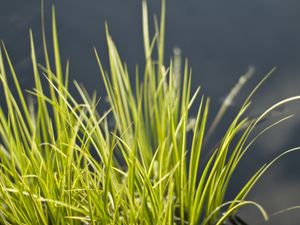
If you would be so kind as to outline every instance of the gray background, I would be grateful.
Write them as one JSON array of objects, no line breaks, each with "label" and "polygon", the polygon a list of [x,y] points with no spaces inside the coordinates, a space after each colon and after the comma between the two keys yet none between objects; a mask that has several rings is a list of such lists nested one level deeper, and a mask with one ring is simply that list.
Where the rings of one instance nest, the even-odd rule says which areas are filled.
[{"label": "gray background", "polygon": [[[202,91],[212,99],[211,118],[215,114],[221,103],[220,99],[226,95],[249,65],[253,65],[256,69],[255,77],[248,84],[235,105],[230,108],[223,123],[212,140],[217,140],[223,133],[242,100],[251,89],[272,67],[277,66],[277,70],[256,96],[249,115],[254,115],[261,112],[279,100],[289,96],[300,94],[300,25],[300,0],[294,0],[183,0],[167,0],[166,45],[167,56],[171,55],[174,45],[181,48],[183,56],[188,58],[193,70],[193,88],[202,85]],[[143,55],[141,29],[141,0],[74,0],[46,1],[47,35],[50,39],[51,4],[54,2],[56,6],[60,44],[64,61],[68,58],[71,60],[71,78],[83,83],[90,90],[98,90],[99,95],[105,96],[96,61],[93,52],[93,45],[98,48],[106,65],[105,53],[106,49],[104,27],[104,22],[108,21],[111,33],[122,56],[132,71],[136,63],[143,64]],[[18,73],[22,86],[27,89],[32,87],[33,79],[31,72],[28,29],[32,28],[35,36],[38,56],[42,55],[40,39],[40,2],[35,0],[0,0],[0,37],[5,43]],[[299,135],[300,127],[300,101],[285,107],[285,112],[272,119],[277,119],[287,114],[295,113],[296,117],[277,127],[260,139],[242,162],[235,175],[228,196],[228,200],[255,170],[264,163],[269,161],[284,150],[300,145]],[[291,206],[300,204],[300,181],[299,170],[300,153],[293,153],[281,160],[269,170],[250,194],[249,199],[257,201],[265,206],[269,213]],[[260,224],[299,224],[300,210],[286,213],[273,219],[268,223]],[[247,209],[242,210],[241,215],[251,224],[260,219],[257,210]],[[160,5],[158,0],[151,0],[149,4],[149,15],[159,14]]]}]

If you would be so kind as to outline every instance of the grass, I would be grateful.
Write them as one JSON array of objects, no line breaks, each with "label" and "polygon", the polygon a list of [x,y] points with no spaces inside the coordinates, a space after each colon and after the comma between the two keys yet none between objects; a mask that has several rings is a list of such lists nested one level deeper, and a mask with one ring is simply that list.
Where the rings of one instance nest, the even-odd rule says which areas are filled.
[{"label": "grass", "polygon": [[[135,82],[131,82],[129,73],[119,54],[106,26],[108,51],[105,55],[109,58],[110,67],[108,73],[104,68],[97,50],[95,54],[108,96],[110,109],[102,114],[96,112],[103,101],[95,95],[90,96],[82,86],[74,82],[81,99],[77,101],[69,91],[69,73],[68,62],[64,68],[61,63],[54,8],[52,13],[53,67],[48,52],[44,24],[42,28],[45,65],[37,64],[33,35],[30,31],[31,56],[35,85],[33,90],[24,93],[3,42],[0,54],[0,76],[5,103],[0,104],[0,224],[68,224],[72,225],[93,224],[149,224],[169,225],[173,224],[208,225],[212,224],[221,225],[241,208],[248,205],[256,207],[265,219],[269,217],[260,204],[245,199],[257,181],[272,164],[285,155],[298,150],[296,147],[283,153],[257,170],[232,201],[224,202],[231,178],[242,158],[251,147],[254,141],[268,130],[292,116],[285,117],[267,127],[256,136],[251,135],[257,124],[274,109],[292,101],[299,100],[300,96],[292,97],[281,101],[267,109],[256,121],[244,116],[251,104],[251,98],[264,81],[270,76],[273,70],[255,87],[243,104],[217,146],[206,161],[204,153],[206,140],[221,121],[228,104],[237,94],[248,78],[249,74],[243,76],[227,97],[210,129],[207,123],[210,99],[200,94],[200,88],[191,94],[191,71],[186,61],[181,72],[180,66],[181,62],[178,50],[166,67],[164,56],[165,3],[163,0],[160,21],[155,20],[155,33],[152,39],[149,35],[147,5],[143,0],[143,30],[145,57],[145,69],[136,68]],[[192,104],[199,106],[196,119],[191,119],[190,112]],[[108,123],[109,114],[114,119],[115,125],[112,129]],[[8,82],[8,76],[12,77],[15,92],[11,92],[11,86]],[[189,144],[188,136],[192,137]]]}]

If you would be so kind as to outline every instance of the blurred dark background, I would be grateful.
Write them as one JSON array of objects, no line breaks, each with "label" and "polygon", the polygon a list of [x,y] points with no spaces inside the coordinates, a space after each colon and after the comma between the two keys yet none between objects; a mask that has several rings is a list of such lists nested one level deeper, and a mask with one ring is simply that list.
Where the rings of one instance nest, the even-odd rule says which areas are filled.
[{"label": "blurred dark background", "polygon": [[[249,113],[250,116],[262,112],[270,106],[283,98],[300,94],[300,0],[230,0],[226,1],[210,0],[167,0],[166,43],[166,54],[169,58],[175,45],[181,49],[183,57],[187,57],[193,69],[193,89],[200,85],[203,92],[212,99],[210,114],[213,118],[221,104],[221,100],[230,90],[249,66],[254,66],[256,70],[255,75],[243,90],[236,102],[229,109],[212,140],[216,140],[223,134],[231,119],[237,111],[243,99],[262,77],[276,65],[277,70],[261,89],[253,100],[253,105]],[[108,22],[109,28],[122,56],[133,71],[136,63],[143,65],[143,51],[141,17],[141,0],[126,1],[122,0],[72,0],[54,1],[46,0],[45,8],[48,42],[51,42],[51,4],[55,4],[58,24],[60,45],[63,60],[71,59],[71,78],[83,83],[90,90],[97,90],[100,96],[106,96],[93,52],[93,47],[96,46],[107,66],[104,22]],[[5,43],[24,89],[32,89],[33,82],[29,46],[29,29],[33,28],[38,56],[42,58],[40,6],[40,0],[1,0],[0,9],[0,37]],[[283,112],[275,116],[274,120],[289,114],[295,114],[295,117],[280,125],[258,140],[248,153],[235,174],[228,197],[232,197],[250,175],[264,163],[269,161],[285,150],[300,145],[300,101],[286,106]],[[281,160],[266,173],[250,194],[249,199],[258,201],[271,213],[290,206],[300,205],[300,153],[292,153]],[[280,225],[285,224],[294,225],[299,224],[300,210],[285,213],[264,224]],[[240,214],[251,225],[260,220],[259,211],[246,208]],[[149,16],[155,15],[160,13],[160,0],[149,0]]]}]

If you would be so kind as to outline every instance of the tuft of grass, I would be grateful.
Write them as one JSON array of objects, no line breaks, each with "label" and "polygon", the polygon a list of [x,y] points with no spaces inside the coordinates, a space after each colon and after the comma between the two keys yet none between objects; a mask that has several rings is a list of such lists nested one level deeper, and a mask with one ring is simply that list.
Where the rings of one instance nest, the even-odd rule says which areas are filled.
[{"label": "tuft of grass", "polygon": [[[162,1],[160,22],[155,21],[155,33],[152,39],[149,34],[147,5],[145,0],[142,4],[144,48],[145,52],[145,67],[141,71],[137,66],[134,83],[132,82],[126,65],[121,59],[106,25],[106,33],[108,49],[107,55],[110,64],[109,73],[103,66],[98,51],[94,50],[109,100],[110,109],[102,114],[97,113],[97,109],[102,101],[95,95],[90,96],[84,88],[74,82],[81,100],[75,99],[69,91],[69,66],[61,63],[54,7],[52,13],[52,35],[54,58],[54,68],[51,64],[43,21],[42,31],[45,65],[39,65],[36,58],[33,35],[30,30],[30,40],[33,75],[35,83],[34,89],[25,93],[18,82],[18,78],[3,42],[0,53],[0,76],[5,103],[1,103],[0,112],[0,224],[66,224],[71,225],[94,224],[121,224],[198,225],[222,224],[244,206],[254,206],[260,211],[264,219],[268,219],[267,212],[257,203],[246,199],[248,194],[267,169],[280,158],[300,148],[295,148],[284,152],[272,161],[262,166],[248,181],[232,201],[224,202],[224,197],[228,189],[230,180],[244,154],[249,150],[255,140],[268,130],[292,116],[285,117],[267,127],[259,134],[251,138],[253,131],[258,123],[274,109],[289,102],[300,100],[300,96],[295,96],[281,101],[269,108],[254,121],[244,116],[251,103],[251,98],[264,81],[270,76],[273,70],[255,87],[243,104],[217,146],[206,161],[204,156],[206,139],[221,121],[227,107],[227,103],[235,97],[250,75],[245,74],[231,92],[210,128],[206,129],[210,99],[200,94],[200,87],[192,94],[191,89],[191,71],[186,60],[181,72],[180,52],[176,50],[174,56],[166,66],[164,56],[165,0]],[[198,104],[198,111],[195,119],[191,118],[190,111],[193,104]],[[116,124],[112,129],[108,124],[108,115],[111,115]],[[12,92],[7,77],[11,75],[16,93]],[[140,82],[140,73],[144,79]],[[191,144],[187,139],[191,136]]]}]

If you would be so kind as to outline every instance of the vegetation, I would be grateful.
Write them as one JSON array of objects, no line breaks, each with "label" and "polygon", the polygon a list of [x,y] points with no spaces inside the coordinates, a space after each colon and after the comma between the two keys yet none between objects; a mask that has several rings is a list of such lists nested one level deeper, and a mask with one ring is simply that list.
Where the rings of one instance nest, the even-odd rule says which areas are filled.
[{"label": "vegetation", "polygon": [[[273,71],[265,77],[250,94],[231,123],[218,146],[206,160],[203,156],[209,106],[209,99],[203,95],[198,102],[200,89],[191,95],[191,72],[186,61],[181,73],[179,54],[175,54],[167,67],[164,62],[165,1],[162,1],[161,21],[155,21],[155,36],[151,39],[149,35],[147,5],[143,0],[143,31],[145,55],[145,67],[142,71],[136,67],[135,84],[133,88],[126,65],[122,61],[107,29],[107,41],[110,73],[103,68],[100,57],[95,48],[95,52],[110,104],[110,109],[100,115],[96,110],[104,102],[95,95],[90,96],[82,86],[74,82],[81,99],[77,100],[69,93],[69,72],[68,62],[64,69],[60,57],[54,9],[52,19],[54,63],[52,68],[47,46],[45,30],[43,26],[43,39],[45,66],[39,65],[36,58],[33,35],[30,31],[32,65],[35,84],[34,89],[25,94],[22,89],[4,44],[0,53],[0,76],[5,103],[0,105],[0,224],[149,224],[169,225],[177,224],[204,225],[213,224],[220,225],[244,206],[251,205],[257,207],[264,218],[269,218],[260,205],[245,198],[261,176],[277,159],[290,152],[298,150],[297,148],[286,151],[274,160],[258,169],[231,202],[223,202],[229,186],[230,179],[241,159],[260,135],[279,123],[291,117],[285,117],[266,128],[254,138],[250,136],[258,123],[274,109],[288,102],[300,99],[300,96],[288,98],[267,109],[260,117],[254,120],[245,117],[245,113],[250,106],[252,96]],[[240,81],[230,94],[213,126],[220,121],[226,109],[226,103],[236,95],[247,76],[242,76]],[[198,104],[198,112],[195,119],[191,119],[190,112],[192,104]],[[12,76],[15,92],[11,91],[7,76]],[[114,127],[109,126],[108,116],[116,122]],[[141,72],[143,80],[139,81]]]}]

